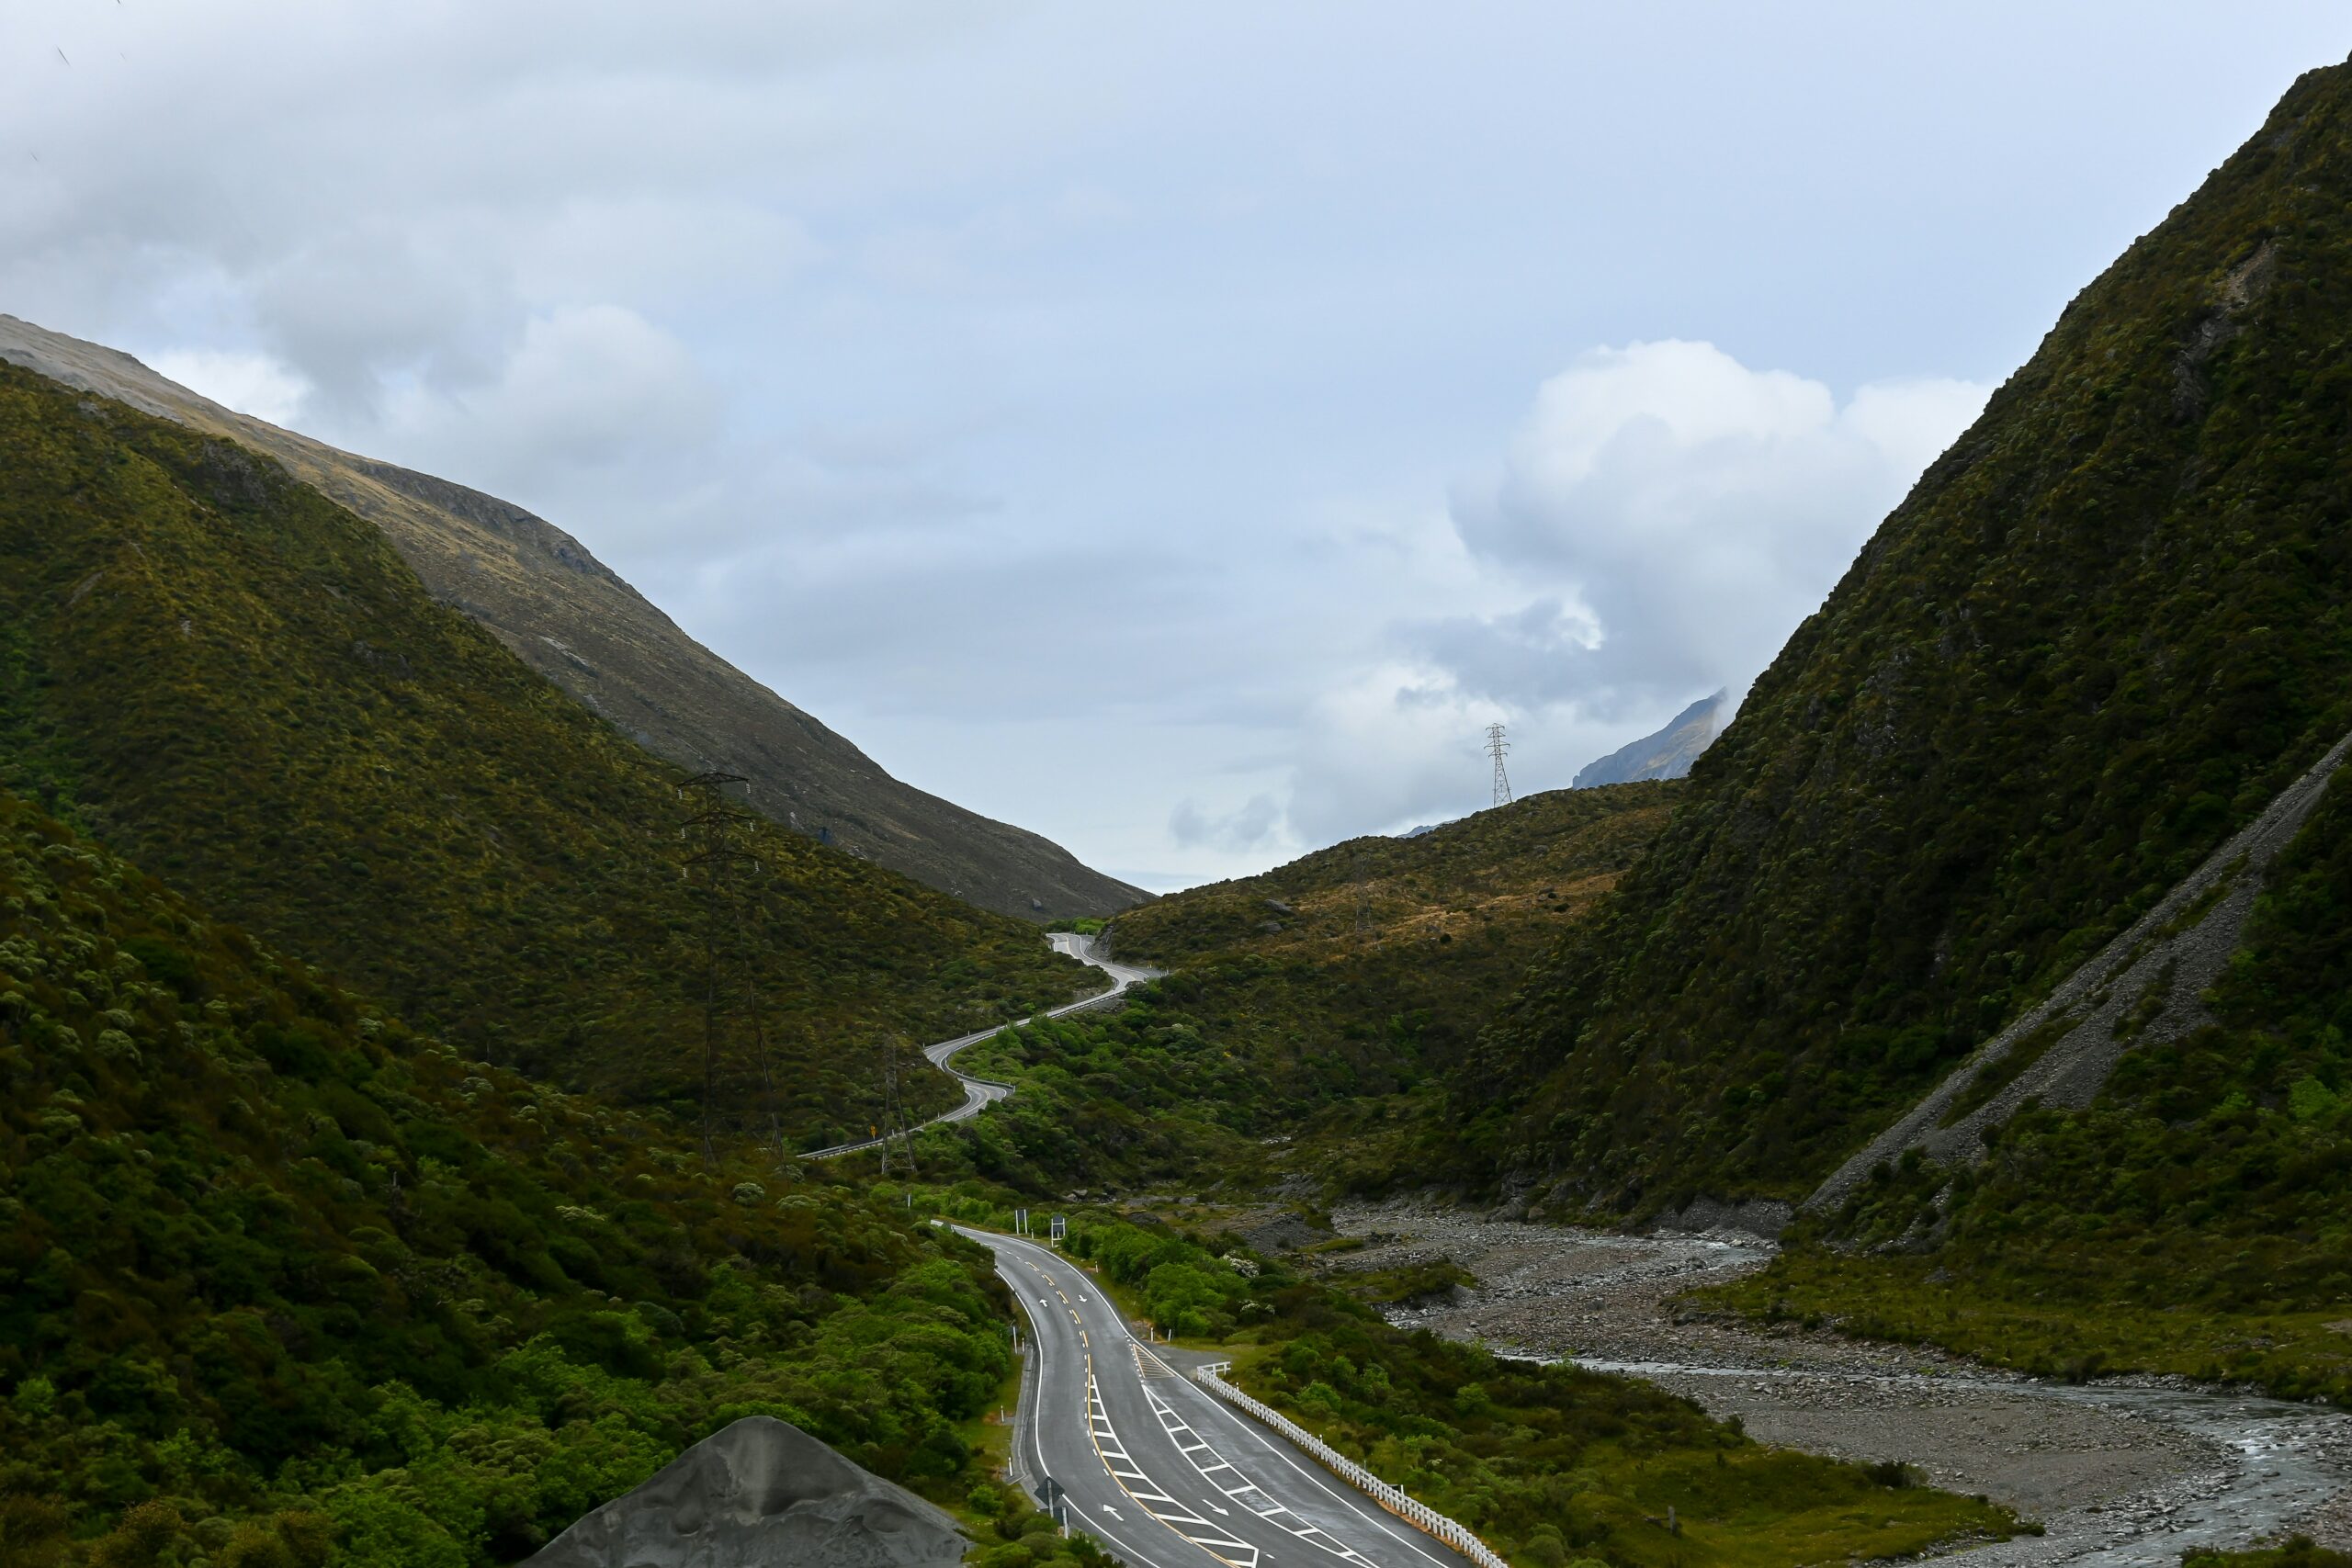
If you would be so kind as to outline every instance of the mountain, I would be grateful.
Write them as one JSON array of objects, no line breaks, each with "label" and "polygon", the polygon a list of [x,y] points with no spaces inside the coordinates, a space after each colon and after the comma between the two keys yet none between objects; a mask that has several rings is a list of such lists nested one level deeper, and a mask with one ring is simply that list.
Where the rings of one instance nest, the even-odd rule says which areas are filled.
[{"label": "mountain", "polygon": [[810,1183],[746,1149],[709,1168],[682,1156],[670,1124],[481,1066],[252,938],[26,803],[0,790],[0,1558],[13,1563],[363,1563],[389,1568],[469,1568],[523,1558],[591,1508],[646,1480],[691,1442],[742,1416],[785,1414],[858,1463],[944,1501],[987,1478],[956,1429],[992,1405],[1011,1364],[1001,1291],[980,1253],[879,1195]]},{"label": "mountain", "polygon": [[[1455,1089],[1483,1172],[1556,1213],[1651,1213],[1697,1193],[1796,1200],[2167,895],[2352,727],[2352,67],[2332,66],[2299,79],[2259,132],[2073,301],[2032,356],[1883,523],[1822,607],[1800,627],[1690,773],[1673,820],[1598,915],[1572,930],[1534,969]],[[2284,1103],[2290,1081],[2244,1085],[2253,1103]],[[2289,996],[2266,1004],[2282,1021],[2319,999]],[[2283,1047],[2259,1072],[2296,1071]]]},{"label": "mountain", "polygon": [[1362,937],[1385,942],[1433,942],[1441,935],[1468,938],[1499,923],[1578,912],[1610,887],[1669,818],[1676,792],[1661,784],[1579,793],[1551,790],[1403,836],[1369,836],[1315,852],[1262,874],[1188,888],[1122,915],[1109,928],[1119,957],[1174,968],[1207,955],[1346,949]]},{"label": "mountain", "polygon": [[1015,827],[990,820],[895,780],[845,739],[703,648],[567,534],[516,506],[455,483],[352,455],[230,410],[181,388],[126,355],[0,314],[0,356],[72,387],[93,391],[277,459],[292,475],[380,528],[435,598],[478,620],[515,655],[641,745],[690,771],[729,771],[752,779],[752,805],[778,822],[989,908],[1026,918],[1103,914],[1141,902],[1149,895],[1087,868],[1058,846]]},{"label": "mountain", "polygon": [[1723,711],[1730,700],[1728,691],[1721,690],[1689,705],[1661,730],[1633,742],[1587,765],[1575,775],[1571,787],[1587,788],[1611,784],[1678,778],[1687,775],[1698,756],[1713,742],[1722,728]]},{"label": "mountain", "polygon": [[1050,953],[1034,924],[983,910],[746,813],[735,834],[741,872],[714,900],[684,871],[686,817],[673,771],[551,685],[477,623],[435,602],[379,529],[291,477],[272,458],[8,365],[0,367],[0,785],[28,795],[283,951],[325,968],[469,1052],[555,1081],[691,1111],[702,1104],[706,944],[724,961],[718,1103],[796,1138],[832,1139],[874,1120],[885,1051],[907,1055],[911,1110],[944,1108],[954,1092],[910,1048],[1072,996],[1089,973]]},{"label": "mountain", "polygon": [[1118,916],[1102,936],[1120,958],[1171,969],[1114,1012],[1075,1015],[973,1047],[965,1068],[1022,1082],[1019,1094],[932,1145],[924,1158],[934,1173],[959,1147],[972,1172],[1050,1195],[1074,1184],[1178,1182],[1247,1190],[1263,1182],[1385,1188],[1422,1182],[1412,1145],[1438,1107],[1431,1092],[1557,931],[1588,916],[1671,816],[1679,784],[1652,783],[1533,795],[1406,839],[1367,835],[1257,875],[1186,890]]}]

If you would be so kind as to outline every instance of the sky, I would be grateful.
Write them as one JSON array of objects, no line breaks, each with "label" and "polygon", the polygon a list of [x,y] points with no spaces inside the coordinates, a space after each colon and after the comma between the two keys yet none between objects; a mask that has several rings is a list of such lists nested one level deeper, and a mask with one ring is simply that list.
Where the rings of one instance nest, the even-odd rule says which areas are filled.
[{"label": "sky", "polygon": [[1259,869],[1348,837],[1453,818],[1488,803],[1485,726],[1506,723],[1515,789],[1545,790],[1714,689],[1745,690],[1893,505],[2094,275],[2251,133],[2296,74],[2352,50],[2352,24],[2336,5],[1379,3],[780,0],[671,6],[13,0],[0,14],[0,310],[120,348],[218,400],[339,445],[492,491],[568,529],[702,641],[922,787],[1054,838],[1092,865],[1159,891]]}]

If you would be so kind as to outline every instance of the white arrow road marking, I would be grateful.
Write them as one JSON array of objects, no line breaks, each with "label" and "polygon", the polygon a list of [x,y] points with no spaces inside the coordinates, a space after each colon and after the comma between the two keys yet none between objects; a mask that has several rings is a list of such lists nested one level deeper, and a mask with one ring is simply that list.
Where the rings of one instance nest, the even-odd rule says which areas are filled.
[{"label": "white arrow road marking", "polygon": [[1099,1510],[1115,1519],[1122,1517],[1115,1507],[1108,1504],[1099,1505]]},{"label": "white arrow road marking", "polygon": [[[1312,1522],[1290,1523],[1300,1517],[1250,1480],[1208,1443],[1147,1382],[1141,1386],[1164,1431],[1200,1476],[1228,1499],[1292,1535],[1361,1568],[1374,1568],[1369,1560]],[[1160,1359],[1136,1346],[1135,1352],[1140,1371],[1148,1358],[1162,1375],[1170,1371]]]},{"label": "white arrow road marking", "polygon": [[1261,1568],[1261,1554],[1258,1546],[1221,1534],[1222,1527],[1188,1510],[1150,1479],[1125,1449],[1102,1403],[1091,1357],[1086,1360],[1089,1430],[1101,1461],[1120,1488],[1149,1516],[1231,1568]]}]

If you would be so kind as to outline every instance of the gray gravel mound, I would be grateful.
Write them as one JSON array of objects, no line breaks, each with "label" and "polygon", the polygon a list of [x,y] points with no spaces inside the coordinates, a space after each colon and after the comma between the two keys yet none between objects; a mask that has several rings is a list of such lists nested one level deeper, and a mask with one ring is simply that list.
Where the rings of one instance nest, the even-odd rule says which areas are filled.
[{"label": "gray gravel mound", "polygon": [[740,1420],[690,1449],[637,1489],[593,1511],[527,1562],[535,1568],[759,1568],[786,1562],[799,1568],[954,1568],[967,1547],[953,1519],[937,1507],[857,1466],[819,1440],[783,1420],[755,1416]]},{"label": "gray gravel mound", "polygon": [[[2210,1021],[2201,998],[2237,948],[2272,860],[2295,836],[2352,750],[2352,735],[2347,735],[2136,923],[2078,969],[2045,1000],[1973,1054],[1901,1119],[1834,1172],[1802,1207],[1833,1211],[1882,1163],[1891,1163],[1914,1147],[1942,1166],[1983,1160],[1984,1131],[2005,1124],[2029,1100],[2076,1110],[2092,1103],[2125,1051],[2135,1045],[2180,1039]],[[2065,1032],[1986,1101],[1962,1115],[1951,1115],[1978,1078],[2044,1031]]]}]

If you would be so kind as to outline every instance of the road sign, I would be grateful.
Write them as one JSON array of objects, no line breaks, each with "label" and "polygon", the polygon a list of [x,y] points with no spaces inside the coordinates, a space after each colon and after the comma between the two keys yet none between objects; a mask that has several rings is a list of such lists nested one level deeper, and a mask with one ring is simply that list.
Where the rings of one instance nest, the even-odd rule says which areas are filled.
[{"label": "road sign", "polygon": [[1029,1225],[1029,1211],[1023,1208],[1013,1211],[1013,1227],[1016,1235],[1026,1235],[1030,1234]]},{"label": "road sign", "polygon": [[1049,1239],[1058,1242],[1066,1238],[1067,1233],[1066,1216],[1055,1213],[1050,1219]]}]

